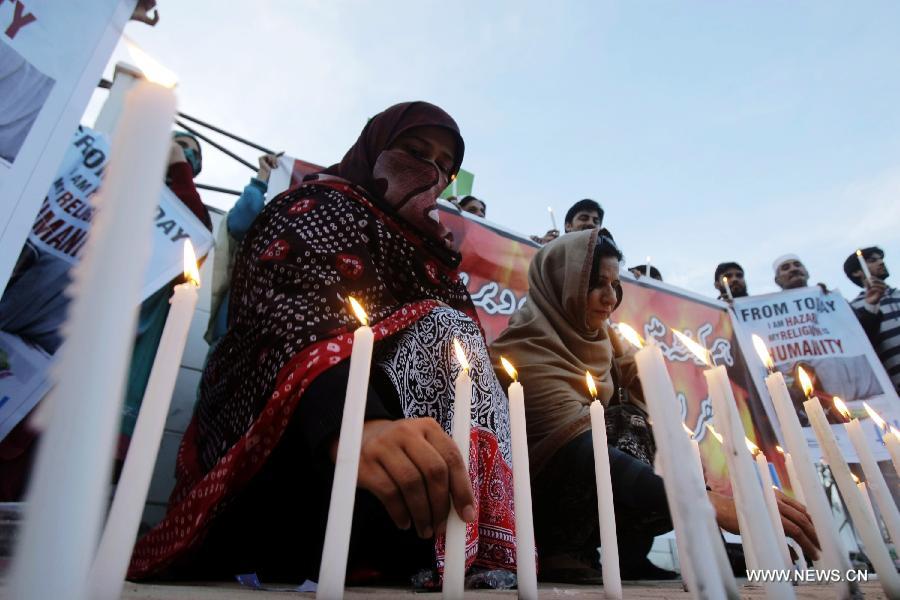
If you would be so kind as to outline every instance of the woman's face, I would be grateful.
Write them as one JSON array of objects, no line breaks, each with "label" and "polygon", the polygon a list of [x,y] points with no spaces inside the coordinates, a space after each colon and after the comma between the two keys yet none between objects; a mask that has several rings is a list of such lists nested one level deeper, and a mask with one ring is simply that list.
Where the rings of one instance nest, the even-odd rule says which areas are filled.
[{"label": "woman's face", "polygon": [[450,173],[455,164],[456,138],[452,133],[443,128],[431,126],[413,128],[399,136],[377,159],[373,169],[373,176],[377,184],[384,185],[383,198],[403,217],[427,234],[442,240],[449,246],[453,235],[438,220],[437,198],[450,182]]},{"label": "woman's face", "polygon": [[587,324],[591,330],[599,329],[605,325],[616,305],[617,299],[616,288],[620,285],[619,276],[619,261],[614,257],[602,257],[599,266],[599,277],[597,285],[588,292],[587,301]]}]

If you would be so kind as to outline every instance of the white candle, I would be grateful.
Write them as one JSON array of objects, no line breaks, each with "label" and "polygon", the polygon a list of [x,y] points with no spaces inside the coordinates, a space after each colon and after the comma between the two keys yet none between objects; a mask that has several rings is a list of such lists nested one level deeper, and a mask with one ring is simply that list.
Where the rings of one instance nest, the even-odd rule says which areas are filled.
[{"label": "white candle", "polygon": [[786,472],[787,470],[788,482],[795,500],[804,505],[806,504],[796,471],[794,466],[793,459],[790,453],[786,452],[784,453]]},{"label": "white candle", "polygon": [[[451,508],[448,517],[445,541],[445,558],[443,575],[442,594],[445,599],[460,600],[464,594],[466,559],[466,533],[467,525],[458,515],[451,501]],[[467,472],[469,464],[472,381],[468,374],[469,366],[464,353],[458,341],[454,340],[455,351],[462,368],[455,381],[455,393],[452,437],[460,452]]]},{"label": "white candle", "polygon": [[896,544],[900,537],[900,514],[878,465],[873,456],[867,442],[859,420],[854,418],[844,426],[855,449],[870,489],[874,497],[876,504],[891,538]]},{"label": "white candle", "polygon": [[870,516],[855,484],[848,466],[842,455],[818,398],[814,397],[804,402],[804,408],[848,510],[864,545],[866,554],[871,561],[878,575],[879,581],[888,598],[900,598],[900,577],[884,543],[882,536],[875,522]]},{"label": "white candle", "polygon": [[856,253],[859,263],[864,275],[864,282],[871,282],[872,276],[865,259],[862,254],[862,252],[859,248]]},{"label": "white candle", "polygon": [[97,209],[83,257],[73,270],[72,301],[64,330],[66,341],[58,353],[59,364],[55,370],[56,386],[47,402],[52,402],[50,421],[41,439],[27,497],[25,521],[21,530],[7,592],[9,597],[23,600],[57,598],[83,599],[87,594],[87,579],[105,509],[124,384],[130,360],[145,263],[149,258],[153,216],[163,183],[176,100],[172,88],[142,80],[129,91],[113,141],[111,159],[101,188],[93,201]]},{"label": "white candle", "polygon": [[[723,578],[725,574],[720,571],[713,544],[722,544],[721,539],[714,539],[711,535],[710,521],[714,522],[715,516],[702,479],[696,468],[681,458],[691,452],[688,440],[680,430],[682,421],[676,411],[678,404],[661,349],[654,343],[639,350],[634,356],[648,410],[653,423],[659,465],[663,472],[663,480],[677,538],[682,537],[690,567],[685,574],[692,593],[699,597],[722,598],[728,595],[729,586]],[[619,331],[636,346],[641,346],[640,338],[632,328],[620,323]]]},{"label": "white candle", "polygon": [[337,451],[332,489],[316,597],[328,600],[341,599],[343,595],[358,475],[359,463],[374,337],[373,331],[368,325],[368,318],[355,299],[349,298],[350,303],[362,325],[354,331],[349,373]]},{"label": "white candle", "polygon": [[785,534],[777,501],[774,491],[774,485],[771,476],[768,463],[764,454],[760,451],[755,455],[755,460],[760,479],[768,513],[776,536],[776,540],[782,552],[785,565],[789,567],[792,563],[791,562]]},{"label": "white candle", "polygon": [[858,481],[856,484],[864,501],[865,506],[873,521],[878,526],[878,519],[875,512],[868,492],[868,488],[866,483],[862,481]]},{"label": "white candle", "polygon": [[646,258],[645,269],[645,277],[649,278],[650,276],[651,258],[652,257],[648,255]]},{"label": "white candle", "polygon": [[554,212],[552,208],[548,206],[548,210],[551,220],[552,228],[554,231],[557,230],[557,225],[555,220],[555,216]]},{"label": "white candle", "polygon": [[[791,481],[799,500],[804,501],[816,531],[821,550],[821,557],[817,564],[821,563],[823,568],[830,570],[836,569],[844,573],[851,569],[848,553],[841,540],[833,516],[830,503],[826,496],[810,456],[805,437],[783,376],[780,372],[774,370],[774,364],[764,342],[754,334],[753,343],[762,361],[771,372],[765,380],[780,426],[787,450],[790,454],[794,471],[791,475]],[[846,598],[858,587],[854,582],[848,582],[839,583],[842,597]]]},{"label": "white candle", "polygon": [[734,298],[729,284],[727,276],[722,276],[722,281],[725,293],[729,301],[733,302]]},{"label": "white candle", "polygon": [[897,429],[891,425],[890,432],[883,435],[883,438],[886,446],[891,457],[892,463],[896,472],[900,477],[900,430]]},{"label": "white candle", "polygon": [[[730,381],[724,366],[716,366],[704,371],[713,408],[713,417],[724,438],[723,444],[735,498],[740,498],[740,508],[748,525],[748,530],[755,556],[757,568],[767,570],[783,569],[785,565],[778,547],[778,542],[766,509],[765,501],[750,454],[744,442],[746,435],[738,413]],[[765,583],[767,598],[794,598],[794,592],[790,583],[781,581]]]},{"label": "white candle", "polygon": [[590,413],[599,516],[601,563],[604,594],[607,599],[618,600],[622,599],[622,588],[620,572],[613,496],[612,492],[604,407],[598,399],[593,376],[586,371],[586,381],[593,400],[590,405]]},{"label": "white candle", "polygon": [[513,380],[508,389],[512,453],[516,528],[517,583],[518,597],[527,600],[537,600],[538,596],[535,553],[535,545],[527,436],[523,386],[517,380],[517,374],[510,362],[501,356],[501,362]]},{"label": "white candle", "polygon": [[161,337],[132,438],[89,578],[90,597],[100,600],[113,600],[120,597],[132,550],[138,530],[162,435],[191,322],[198,299],[199,275],[193,250],[188,240],[184,245],[186,282],[175,286],[170,302],[171,306]]}]

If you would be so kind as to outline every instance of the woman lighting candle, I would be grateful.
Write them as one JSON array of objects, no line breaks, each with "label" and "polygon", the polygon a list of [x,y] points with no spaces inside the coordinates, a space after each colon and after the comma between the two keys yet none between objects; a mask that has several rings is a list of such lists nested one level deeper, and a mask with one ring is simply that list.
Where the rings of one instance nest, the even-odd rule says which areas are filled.
[{"label": "woman lighting candle", "polygon": [[184,273],[186,281],[176,286],[170,300],[171,306],[161,338],[135,428],[130,449],[126,457],[89,579],[92,599],[113,600],[120,597],[124,580],[154,468],[162,435],[191,322],[198,299],[199,273],[193,248],[189,240],[184,243]]},{"label": "woman lighting candle", "polygon": [[512,452],[516,525],[517,584],[519,597],[528,600],[536,600],[538,596],[536,572],[534,526],[533,522],[530,474],[523,386],[518,381],[518,375],[513,365],[504,357],[500,357],[504,368],[513,380],[508,389]]},{"label": "woman lighting candle", "polygon": [[356,299],[350,297],[349,302],[361,325],[354,333],[349,374],[340,431],[324,546],[317,590],[317,598],[329,600],[342,598],[345,580],[353,511],[355,502],[361,443],[374,338],[372,330],[368,325],[368,317]]},{"label": "woman lighting candle", "polygon": [[[464,594],[466,555],[466,524],[458,515],[451,502],[451,509],[448,517],[446,534],[442,594],[445,599],[460,600]],[[470,440],[472,381],[469,375],[469,364],[465,354],[458,340],[454,339],[453,343],[456,356],[461,368],[455,382],[455,394],[452,437],[457,446],[468,471],[470,447]]]}]

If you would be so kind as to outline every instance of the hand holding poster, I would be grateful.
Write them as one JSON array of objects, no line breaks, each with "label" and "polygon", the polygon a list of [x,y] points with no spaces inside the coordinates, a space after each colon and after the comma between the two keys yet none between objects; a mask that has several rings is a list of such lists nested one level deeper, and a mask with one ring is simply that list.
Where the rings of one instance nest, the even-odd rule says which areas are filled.
[{"label": "hand holding poster", "polygon": [[[851,308],[837,293],[825,293],[818,287],[806,287],[778,293],[735,299],[734,318],[742,346],[752,349],[750,337],[754,333],[764,340],[777,369],[783,373],[812,453],[817,458],[821,456],[816,439],[802,405],[806,398],[797,379],[798,368],[803,368],[813,381],[813,395],[819,398],[843,454],[850,461],[856,461],[856,453],[843,427],[837,425],[846,420],[833,406],[833,397],[837,396],[847,403],[854,416],[860,418],[878,460],[887,460],[889,456],[880,441],[880,434],[863,408],[862,402],[866,401],[890,423],[900,423],[900,405],[892,385]],[[777,420],[763,381],[765,372],[760,362],[752,361],[753,381],[774,424]]]}]

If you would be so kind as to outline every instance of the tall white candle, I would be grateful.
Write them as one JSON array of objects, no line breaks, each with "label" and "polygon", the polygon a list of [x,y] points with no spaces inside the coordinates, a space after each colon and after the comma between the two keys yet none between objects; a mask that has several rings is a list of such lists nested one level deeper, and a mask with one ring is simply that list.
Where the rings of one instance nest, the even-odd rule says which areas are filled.
[{"label": "tall white candle", "polygon": [[99,600],[113,600],[120,597],[132,550],[138,530],[162,435],[191,322],[198,299],[199,275],[195,256],[189,240],[184,245],[186,282],[175,286],[170,302],[171,306],[160,340],[130,444],[89,578],[90,597]]},{"label": "tall white candle", "polygon": [[518,597],[527,600],[538,600],[535,553],[535,545],[527,436],[523,385],[517,381],[517,372],[510,362],[501,356],[501,362],[513,380],[508,389],[513,470],[516,526],[517,585]]},{"label": "tall white candle", "polygon": [[[844,426],[855,449],[870,489],[873,495],[876,504],[891,538],[896,544],[900,537],[900,515],[883,475],[868,445],[859,420],[854,418]],[[840,408],[844,408],[842,403],[835,402]]]},{"label": "tall white candle", "polygon": [[373,330],[368,326],[367,315],[355,299],[349,298],[357,317],[362,324],[353,334],[353,343],[333,480],[328,516],[316,597],[326,600],[339,599],[343,597],[353,513],[354,509],[363,429],[374,338]]},{"label": "tall white candle", "polygon": [[722,281],[725,293],[729,301],[733,302],[734,298],[731,290],[727,276],[722,276]]},{"label": "tall white candle", "polygon": [[140,80],[127,95],[112,146],[112,153],[103,184],[93,201],[97,210],[82,260],[73,270],[72,301],[64,331],[66,341],[58,353],[59,364],[54,373],[57,384],[48,402],[52,402],[49,424],[41,439],[27,498],[25,520],[18,540],[7,596],[23,600],[57,598],[83,599],[87,594],[87,579],[105,509],[116,430],[120,417],[124,382],[130,360],[144,267],[149,257],[153,216],[162,187],[172,124],[176,110],[176,97],[171,87]]},{"label": "tall white candle", "polygon": [[880,583],[888,598],[900,598],[900,577],[886,547],[876,524],[869,514],[855,484],[848,466],[842,455],[818,398],[814,397],[804,402],[804,408],[845,503],[862,541],[867,555],[871,561],[878,575]]},{"label": "tall white candle", "polygon": [[[458,515],[451,501],[451,509],[448,517],[445,541],[445,557],[442,590],[443,598],[451,600],[461,600],[464,594],[466,558],[466,524]],[[455,394],[452,437],[462,456],[466,470],[468,470],[470,446],[471,406],[472,382],[468,372],[469,364],[458,341],[454,340],[456,355],[462,367],[455,381]]]},{"label": "tall white candle", "polygon": [[[741,509],[748,524],[754,524],[747,529],[754,548],[757,568],[776,570],[784,567],[775,534],[768,516],[763,493],[758,481],[754,466],[744,442],[746,435],[738,413],[730,382],[724,366],[716,366],[704,371],[713,408],[714,420],[724,436],[724,449],[735,496],[740,498]],[[792,586],[786,581],[765,583],[767,598],[795,598]]]},{"label": "tall white candle", "polygon": [[872,276],[865,259],[863,256],[862,252],[859,248],[856,252],[857,257],[864,276],[864,280],[866,283],[871,282]]},{"label": "tall white candle", "polygon": [[856,484],[860,492],[860,496],[863,498],[865,506],[874,523],[878,524],[878,519],[870,498],[866,482],[858,481]]},{"label": "tall white candle", "polygon": [[891,457],[892,463],[896,472],[900,477],[900,430],[892,426],[890,428],[890,432],[884,435],[883,438],[886,446]]},{"label": "tall white candle", "polygon": [[[774,370],[773,361],[763,341],[757,336],[753,334],[753,342],[760,357],[770,373],[765,380],[781,429],[787,451],[790,453],[796,477],[792,474],[792,485],[802,491],[802,495],[816,531],[821,550],[820,562],[825,569],[846,572],[851,569],[848,553],[840,538],[830,505],[810,456],[805,437],[783,376],[780,372]],[[847,598],[858,586],[853,582],[846,581],[839,584],[842,598]]]},{"label": "tall white candle", "polygon": [[[697,597],[722,598],[727,597],[729,587],[723,578],[725,574],[720,571],[713,544],[722,544],[721,540],[712,538],[709,522],[716,518],[709,500],[704,483],[695,466],[679,458],[691,453],[688,440],[680,429],[682,425],[676,410],[678,403],[661,349],[655,343],[640,349],[634,356],[648,410],[654,426],[654,436],[657,447],[657,459],[663,472],[663,480],[675,529],[676,540],[680,535],[685,542],[686,554],[691,566],[686,574],[689,588]],[[618,331],[636,346],[641,346],[640,336],[630,327],[620,323]]]},{"label": "tall white candle", "polygon": [[651,258],[652,257],[648,255],[646,258],[645,269],[645,277],[649,278],[650,276]]},{"label": "tall white candle", "polygon": [[590,412],[595,473],[597,492],[601,547],[601,562],[604,596],[612,600],[621,600],[622,590],[613,498],[612,492],[604,407],[598,399],[593,376],[586,371],[586,382],[593,400],[590,405]]},{"label": "tall white candle", "polygon": [[553,230],[557,230],[557,225],[555,219],[555,215],[552,207],[548,206],[548,210],[551,220],[552,228]]},{"label": "tall white candle", "polygon": [[786,452],[784,454],[785,466],[788,478],[788,482],[795,500],[804,505],[806,504],[794,465],[793,458],[790,453]]},{"label": "tall white candle", "polygon": [[774,491],[774,486],[765,454],[760,451],[755,456],[756,467],[758,471],[766,505],[778,546],[781,548],[785,565],[789,567],[792,563],[791,562],[785,534],[777,501]]}]

